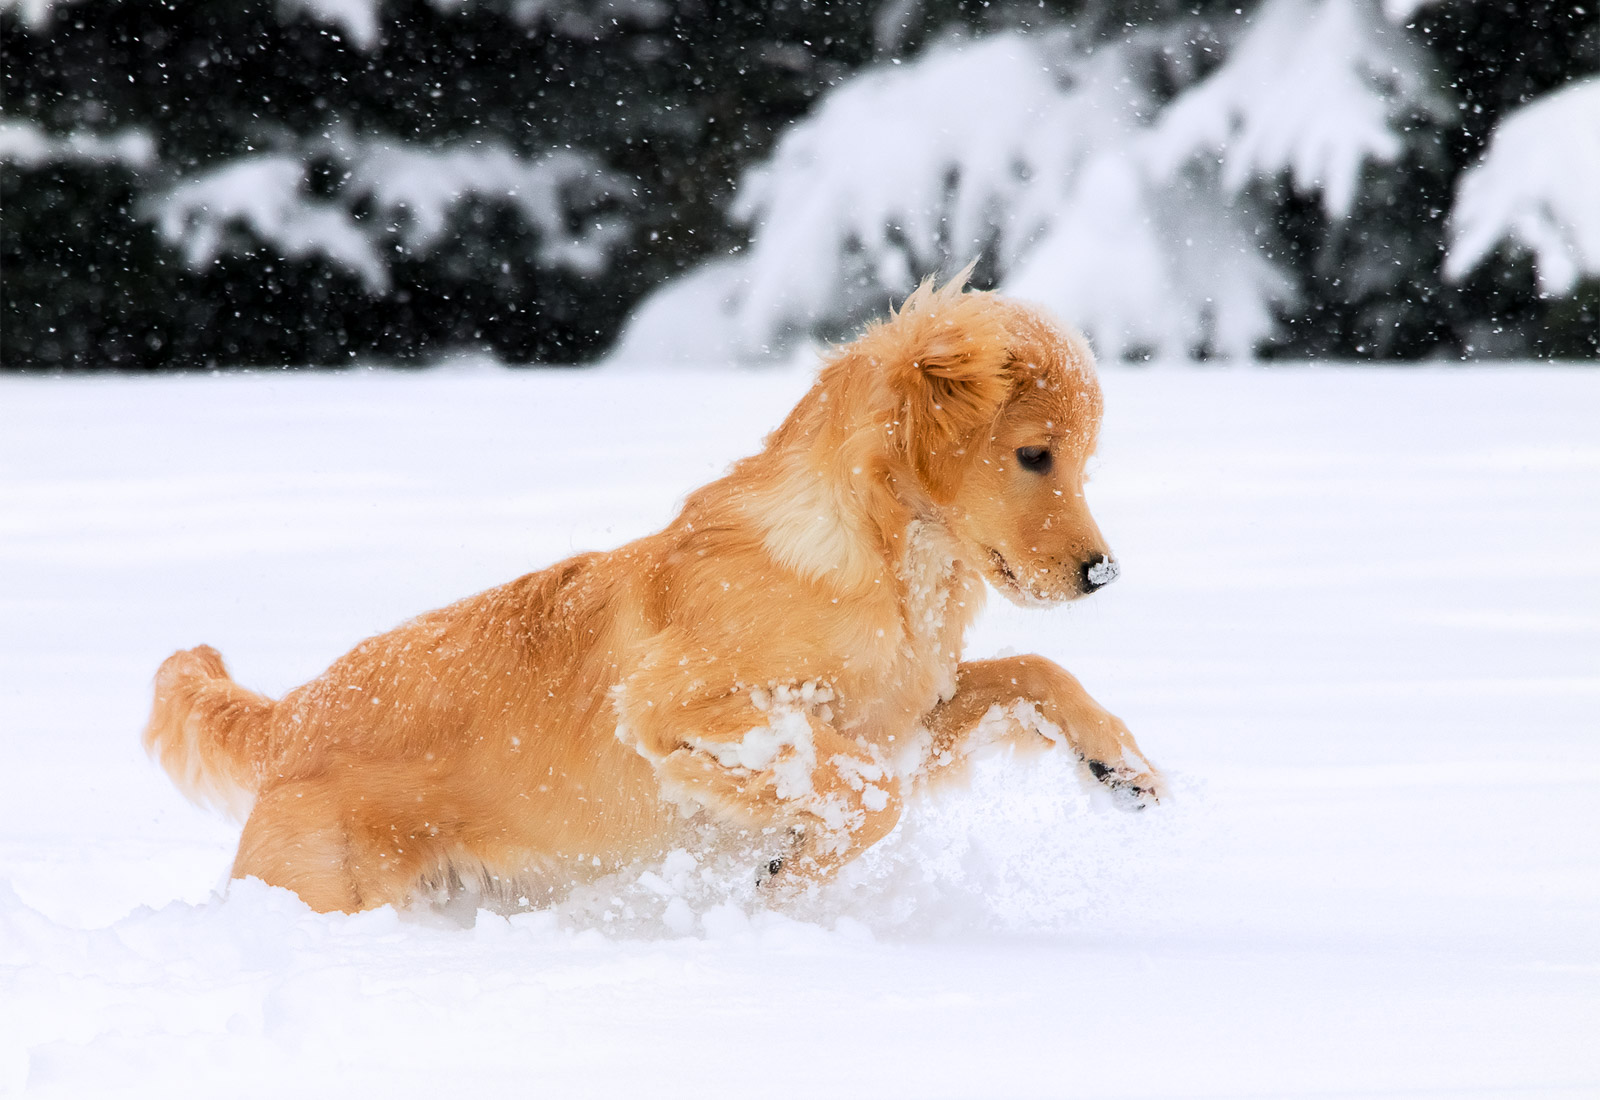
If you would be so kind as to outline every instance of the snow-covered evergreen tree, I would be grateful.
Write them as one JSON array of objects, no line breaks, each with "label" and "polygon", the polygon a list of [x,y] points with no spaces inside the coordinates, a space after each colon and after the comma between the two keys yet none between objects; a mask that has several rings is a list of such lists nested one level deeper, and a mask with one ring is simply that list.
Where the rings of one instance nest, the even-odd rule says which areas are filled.
[{"label": "snow-covered evergreen tree", "polygon": [[570,361],[603,353],[623,330],[623,356],[758,359],[804,339],[841,337],[927,275],[978,260],[974,281],[1044,301],[1085,326],[1106,356],[1600,354],[1594,171],[1600,5],[1444,0],[871,0],[859,4],[648,0],[245,0],[233,5],[147,5],[134,0],[0,0],[1,364],[19,366],[148,366],[404,358],[484,345],[509,358]]},{"label": "snow-covered evergreen tree", "polygon": [[[1318,293],[1316,268],[1338,257],[1334,298],[1359,304],[1375,290],[1392,300],[1428,288],[1396,283],[1393,271],[1436,283],[1439,243],[1399,232],[1376,206],[1395,207],[1405,176],[1429,172],[1415,135],[1434,140],[1459,114],[1434,73],[1425,45],[1400,24],[1424,4],[1370,0],[1266,0],[1242,19],[1176,18],[1096,41],[1073,25],[944,40],[913,60],[879,65],[838,90],[786,134],[769,160],[746,174],[733,210],[752,233],[746,256],[662,292],[637,315],[622,354],[642,358],[661,348],[688,358],[706,351],[752,357],[780,350],[797,335],[835,336],[910,289],[921,275],[978,257],[981,281],[1042,301],[1084,325],[1105,355],[1247,355],[1294,342],[1294,314]],[[1358,354],[1392,350],[1405,308],[1357,318],[1331,349]],[[1309,205],[1323,228],[1322,256],[1299,254],[1279,228],[1286,209]],[[1562,116],[1569,125],[1591,105],[1577,100]]]}]

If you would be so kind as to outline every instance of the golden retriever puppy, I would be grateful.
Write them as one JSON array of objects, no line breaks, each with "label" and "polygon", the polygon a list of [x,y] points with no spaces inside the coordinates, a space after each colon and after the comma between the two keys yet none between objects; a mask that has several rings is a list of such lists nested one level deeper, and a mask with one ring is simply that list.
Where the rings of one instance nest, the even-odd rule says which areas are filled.
[{"label": "golden retriever puppy", "polygon": [[907,793],[960,760],[978,739],[1057,744],[1081,757],[1095,776],[1139,804],[1157,799],[1161,782],[1124,726],[1059,666],[1037,655],[961,662],[964,633],[983,605],[986,582],[1020,605],[1043,607],[1082,597],[1116,578],[1117,567],[1084,501],[1084,464],[1096,444],[1102,401],[1086,342],[1033,308],[992,295],[926,283],[893,316],[830,355],[814,385],[759,452],[691,495],[667,529],[611,552],[581,554],[364,641],[317,679],[275,701],[235,684],[213,648],[178,651],[159,668],[145,744],[187,794],[247,813],[233,874],[291,888],[316,910],[357,911],[468,886],[504,899],[534,898],[665,851],[708,822],[748,839],[759,878],[804,883],[825,877],[893,829]]}]

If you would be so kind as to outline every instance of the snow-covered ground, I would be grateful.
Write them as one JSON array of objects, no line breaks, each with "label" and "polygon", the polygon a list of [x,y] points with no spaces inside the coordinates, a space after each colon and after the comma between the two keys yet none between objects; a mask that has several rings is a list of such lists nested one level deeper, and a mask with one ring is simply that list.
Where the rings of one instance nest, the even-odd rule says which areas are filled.
[{"label": "snow-covered ground", "polygon": [[664,522],[683,493],[755,446],[807,382],[804,372],[453,371],[0,382],[0,1090],[39,1096],[232,1096],[1596,1096],[1600,1083],[1600,371],[1521,366],[1489,369],[1108,369],[1107,423],[1090,499],[1125,568],[1119,584],[1067,611],[1025,612],[993,600],[969,651],[1040,650],[1074,669],[1170,774],[1177,797],[1142,815],[1119,812],[1057,758],[987,761],[972,789],[924,807],[825,894],[782,914],[760,909],[743,875],[678,856],[542,912],[454,925],[442,915],[315,916],[285,891],[224,882],[236,827],[188,806],[137,746],[155,665],[175,647],[213,642],[244,683],[276,693],[311,676],[365,634],[583,548],[613,545]]}]

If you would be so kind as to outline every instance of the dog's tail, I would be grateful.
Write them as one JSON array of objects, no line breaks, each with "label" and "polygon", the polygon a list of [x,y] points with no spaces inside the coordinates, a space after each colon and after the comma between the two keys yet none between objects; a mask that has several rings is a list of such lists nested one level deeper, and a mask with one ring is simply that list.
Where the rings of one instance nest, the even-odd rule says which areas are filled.
[{"label": "dog's tail", "polygon": [[261,775],[271,751],[271,728],[275,702],[232,681],[218,651],[204,644],[189,650],[180,650],[165,660],[156,674],[153,709],[142,740],[147,752],[157,757],[176,785],[194,802],[215,807],[240,819],[248,813],[259,788]]}]

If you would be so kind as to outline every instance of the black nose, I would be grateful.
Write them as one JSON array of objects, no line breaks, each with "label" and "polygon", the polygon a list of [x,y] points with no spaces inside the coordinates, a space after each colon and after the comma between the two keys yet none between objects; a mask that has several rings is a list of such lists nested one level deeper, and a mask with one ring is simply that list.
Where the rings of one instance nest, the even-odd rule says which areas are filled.
[{"label": "black nose", "polygon": [[1081,569],[1082,588],[1085,593],[1091,593],[1109,584],[1119,576],[1120,568],[1114,560],[1103,554],[1082,563]]}]

